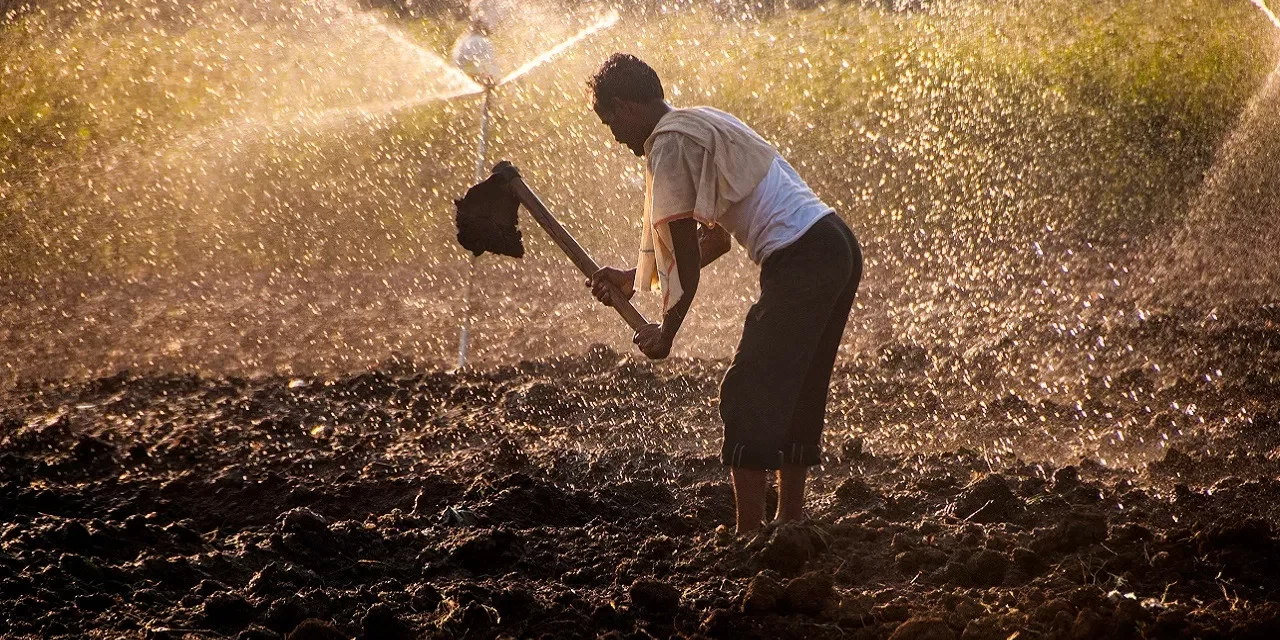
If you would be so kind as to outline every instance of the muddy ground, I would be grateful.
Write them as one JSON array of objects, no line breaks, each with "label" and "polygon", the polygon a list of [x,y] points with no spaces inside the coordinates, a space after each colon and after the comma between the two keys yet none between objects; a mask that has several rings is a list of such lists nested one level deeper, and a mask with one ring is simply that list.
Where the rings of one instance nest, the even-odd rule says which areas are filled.
[{"label": "muddy ground", "polygon": [[741,538],[732,534],[732,490],[716,457],[719,433],[715,395],[723,360],[677,359],[655,364],[609,347],[456,374],[399,356],[355,374],[241,377],[121,373],[92,380],[21,382],[0,396],[0,636],[18,638],[761,637],[936,639],[1125,638],[1280,638],[1280,392],[1280,310],[1266,305],[1218,313],[1210,324],[1175,315],[1105,328],[1108,341],[1190,364],[1181,369],[1134,367],[1095,378],[1070,401],[982,382],[980,372],[1000,350],[959,354],[897,344],[842,361],[834,379],[825,460],[812,479],[811,521]]}]

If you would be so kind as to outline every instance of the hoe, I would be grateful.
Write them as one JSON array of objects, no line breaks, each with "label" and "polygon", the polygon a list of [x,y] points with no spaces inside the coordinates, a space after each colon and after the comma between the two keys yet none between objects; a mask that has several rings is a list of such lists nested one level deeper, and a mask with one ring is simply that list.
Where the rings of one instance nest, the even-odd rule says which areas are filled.
[{"label": "hoe", "polygon": [[[541,200],[524,182],[517,168],[509,162],[503,161],[494,167],[489,178],[469,189],[463,198],[455,201],[459,244],[477,256],[487,251],[492,253],[520,258],[524,255],[521,232],[517,227],[517,210],[521,203],[581,272],[590,278],[600,267],[555,218]],[[649,323],[616,287],[609,284],[612,306],[634,331]]]}]

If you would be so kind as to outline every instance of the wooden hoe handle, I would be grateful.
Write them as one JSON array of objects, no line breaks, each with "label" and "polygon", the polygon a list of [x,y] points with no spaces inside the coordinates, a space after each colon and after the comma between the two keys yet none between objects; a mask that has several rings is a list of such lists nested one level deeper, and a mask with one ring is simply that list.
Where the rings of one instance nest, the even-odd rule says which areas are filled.
[{"label": "wooden hoe handle", "polygon": [[[494,167],[494,173],[502,173],[507,179],[508,187],[539,224],[582,273],[590,278],[601,268],[573,237],[555,218],[537,195],[525,184],[515,166],[505,161]],[[611,283],[605,283],[611,295],[612,306],[634,331],[650,323],[631,303],[629,299],[616,287]]]}]

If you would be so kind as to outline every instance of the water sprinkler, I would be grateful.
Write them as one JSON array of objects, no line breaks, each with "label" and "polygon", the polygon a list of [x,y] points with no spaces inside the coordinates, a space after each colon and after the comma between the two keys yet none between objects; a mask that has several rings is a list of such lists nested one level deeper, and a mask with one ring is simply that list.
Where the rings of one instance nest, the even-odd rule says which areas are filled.
[{"label": "water sprinkler", "polygon": [[[583,30],[525,63],[505,76],[501,75],[492,43],[489,37],[494,26],[504,19],[508,8],[505,0],[475,0],[471,5],[472,20],[469,31],[456,41],[452,53],[453,63],[484,88],[480,116],[480,132],[477,148],[474,183],[484,181],[489,130],[489,118],[494,93],[497,88],[515,80],[534,68],[546,62],[585,37],[615,24],[618,19],[617,11],[609,11]],[[479,252],[471,256],[468,278],[463,300],[463,317],[460,329],[457,368],[462,370],[467,364],[470,328],[472,317],[472,300]],[[574,264],[585,264],[576,258]]]},{"label": "water sprinkler", "polygon": [[492,89],[497,83],[500,71],[493,45],[490,39],[491,25],[486,19],[476,18],[471,21],[469,31],[463,35],[455,42],[452,52],[452,62],[461,70],[486,89]]}]

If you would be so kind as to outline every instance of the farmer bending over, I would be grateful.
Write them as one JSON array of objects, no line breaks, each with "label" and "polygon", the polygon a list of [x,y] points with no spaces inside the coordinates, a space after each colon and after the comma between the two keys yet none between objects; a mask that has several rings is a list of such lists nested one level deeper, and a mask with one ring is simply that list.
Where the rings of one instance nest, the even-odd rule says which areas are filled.
[{"label": "farmer bending over", "polygon": [[822,203],[773,146],[735,117],[710,107],[674,108],[667,104],[657,72],[633,55],[614,54],[589,81],[595,112],[619,142],[646,159],[646,186],[640,254],[637,269],[601,268],[588,283],[595,297],[609,305],[608,281],[629,297],[639,288],[654,287],[663,293],[663,323],[641,327],[633,341],[651,359],[665,359],[698,290],[700,269],[729,250],[731,234],[760,268],[761,296],[747,314],[740,343],[720,387],[720,409],[725,431],[720,461],[731,468],[736,504],[736,527],[741,534],[761,527],[765,518],[766,470],[778,470],[779,497],[777,521],[803,519],[807,467],[818,464],[827,393],[836,352],[862,275],[862,256],[858,240],[832,208]]}]

